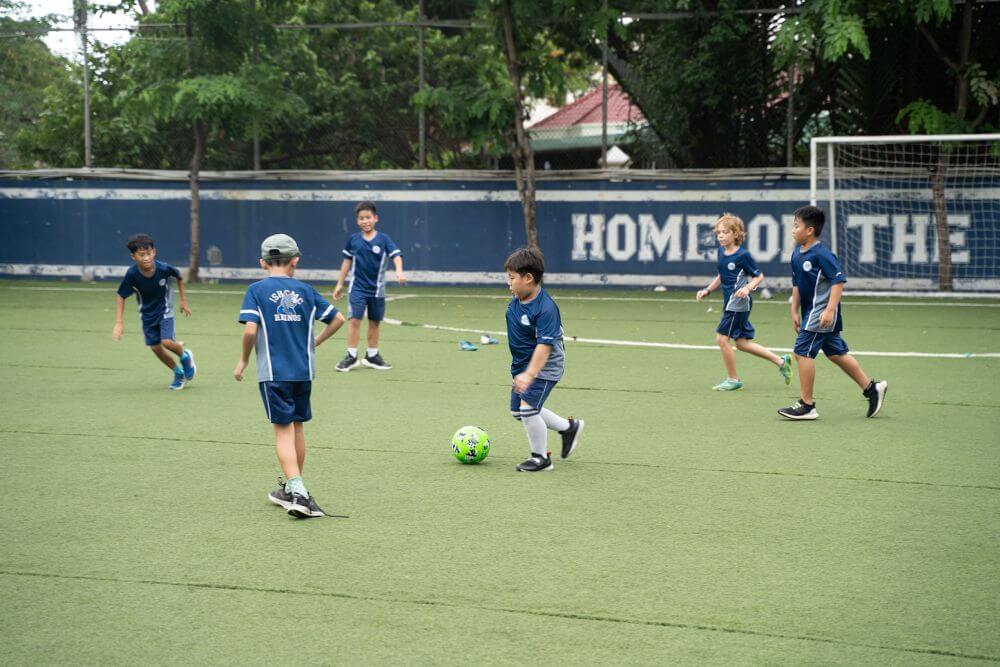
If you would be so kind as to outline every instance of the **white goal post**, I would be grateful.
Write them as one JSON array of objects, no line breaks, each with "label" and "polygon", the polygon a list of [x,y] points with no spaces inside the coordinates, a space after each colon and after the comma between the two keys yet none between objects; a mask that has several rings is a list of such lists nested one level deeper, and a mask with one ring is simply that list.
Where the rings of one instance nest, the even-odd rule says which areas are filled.
[{"label": "white goal post", "polygon": [[827,212],[827,227],[822,236],[841,261],[853,287],[871,290],[980,294],[984,292],[1000,293],[1000,134],[973,134],[969,135],[929,135],[814,137],[810,146],[810,201]]}]

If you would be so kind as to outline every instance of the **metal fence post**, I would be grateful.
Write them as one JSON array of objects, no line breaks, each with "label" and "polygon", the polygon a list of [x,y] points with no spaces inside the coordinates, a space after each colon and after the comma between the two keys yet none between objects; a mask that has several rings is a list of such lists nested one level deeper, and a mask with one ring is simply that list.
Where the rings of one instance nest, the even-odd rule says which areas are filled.
[{"label": "metal fence post", "polygon": [[88,168],[92,167],[92,147],[89,78],[89,67],[87,26],[88,12],[87,0],[75,0],[74,15],[75,23],[80,35],[83,60],[83,94],[84,116],[84,166]]},{"label": "metal fence post", "polygon": [[[420,26],[418,30],[418,91],[422,94],[425,84],[425,29],[423,24],[425,20],[425,0],[419,0],[419,16]],[[418,119],[419,129],[419,143],[418,164],[421,169],[426,168],[426,117],[423,105],[420,106]]]}]

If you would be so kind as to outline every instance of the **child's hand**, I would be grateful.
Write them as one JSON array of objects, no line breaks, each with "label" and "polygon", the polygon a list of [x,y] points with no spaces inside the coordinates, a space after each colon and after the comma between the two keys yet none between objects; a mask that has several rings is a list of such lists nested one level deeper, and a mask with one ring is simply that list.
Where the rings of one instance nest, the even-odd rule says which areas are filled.
[{"label": "child's hand", "polygon": [[834,310],[826,309],[821,313],[819,324],[821,328],[828,328],[832,326],[834,322],[836,314]]},{"label": "child's hand", "polygon": [[700,289],[696,294],[696,300],[700,302],[701,300],[710,294],[710,292],[706,289]]},{"label": "child's hand", "polygon": [[192,313],[190,309],[186,300],[182,300],[180,308],[182,312],[186,317],[190,317]]},{"label": "child's hand", "polygon": [[123,323],[119,322],[114,325],[112,334],[113,340],[118,341],[121,339],[123,332]]},{"label": "child's hand", "polygon": [[796,334],[800,332],[801,319],[799,313],[793,313],[792,316],[793,328]]},{"label": "child's hand", "polygon": [[399,285],[404,285],[407,283],[407,279],[405,275],[402,271],[396,271],[396,278]]},{"label": "child's hand", "polygon": [[337,285],[334,289],[332,295],[334,302],[340,299],[342,293],[343,287],[342,285]]},{"label": "child's hand", "polygon": [[234,377],[236,381],[242,381],[244,371],[248,365],[246,361],[240,360],[237,364],[233,372]]},{"label": "child's hand", "polygon": [[741,299],[748,298],[750,292],[749,287],[745,286],[736,291],[735,296]]},{"label": "child's hand", "polygon": [[513,382],[513,388],[516,393],[522,393],[526,392],[535,378],[526,372],[523,372],[514,377]]}]

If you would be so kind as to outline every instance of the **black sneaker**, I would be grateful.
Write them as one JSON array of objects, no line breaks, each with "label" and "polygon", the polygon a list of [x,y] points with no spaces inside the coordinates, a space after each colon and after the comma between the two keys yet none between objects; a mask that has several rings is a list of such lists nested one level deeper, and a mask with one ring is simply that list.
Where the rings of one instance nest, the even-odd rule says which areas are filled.
[{"label": "black sneaker", "polygon": [[366,366],[378,370],[388,370],[392,368],[381,356],[379,353],[372,356],[365,356],[362,363]]},{"label": "black sneaker", "polygon": [[290,506],[292,498],[292,494],[288,493],[285,489],[284,481],[279,476],[278,481],[278,488],[272,491],[267,495],[270,502],[283,508],[288,510]]},{"label": "black sneaker", "polygon": [[866,417],[870,418],[876,416],[882,408],[888,385],[887,381],[872,380],[869,385],[863,392],[864,397],[868,400],[868,408]]},{"label": "black sneaker", "polygon": [[290,503],[287,509],[288,514],[297,518],[304,518],[321,517],[325,516],[325,512],[316,503],[312,496],[306,498],[298,494],[292,494]]},{"label": "black sneaker", "polygon": [[580,434],[584,427],[584,420],[576,420],[569,416],[570,427],[564,431],[560,431],[562,438],[562,447],[561,458],[565,459],[574,452],[577,446]]},{"label": "black sneaker", "polygon": [[348,372],[354,368],[358,367],[361,363],[357,356],[347,354],[336,366],[336,370],[342,372]]},{"label": "black sneaker", "polygon": [[778,410],[778,414],[790,420],[815,420],[819,417],[815,404],[809,405],[800,399],[793,406],[784,408]]},{"label": "black sneaker", "polygon": [[551,452],[548,458],[538,454],[533,454],[532,457],[516,466],[517,471],[522,472],[533,472],[550,471],[555,468],[551,459]]}]

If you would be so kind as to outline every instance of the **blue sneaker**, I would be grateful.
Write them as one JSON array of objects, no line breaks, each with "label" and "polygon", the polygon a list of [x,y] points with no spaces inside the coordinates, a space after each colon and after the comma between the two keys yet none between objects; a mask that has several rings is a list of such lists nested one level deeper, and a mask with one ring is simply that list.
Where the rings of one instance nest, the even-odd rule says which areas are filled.
[{"label": "blue sneaker", "polygon": [[183,389],[186,383],[185,376],[184,372],[175,370],[173,382],[170,384],[169,389],[177,391]]},{"label": "blue sneaker", "polygon": [[189,382],[193,379],[196,373],[197,369],[194,359],[192,350],[186,349],[180,360],[183,368],[185,380]]}]

